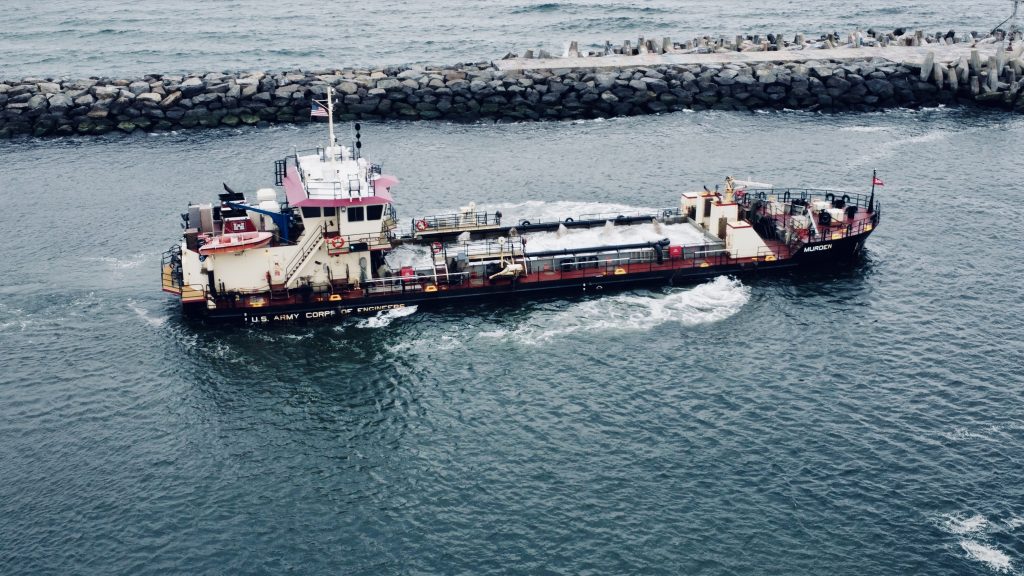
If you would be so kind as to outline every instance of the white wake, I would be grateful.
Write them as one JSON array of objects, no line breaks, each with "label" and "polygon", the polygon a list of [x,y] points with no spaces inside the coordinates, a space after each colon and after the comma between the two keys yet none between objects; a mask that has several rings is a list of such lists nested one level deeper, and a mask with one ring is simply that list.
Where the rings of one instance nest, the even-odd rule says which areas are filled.
[{"label": "white wake", "polygon": [[394,320],[412,315],[416,312],[418,307],[414,305],[400,308],[385,310],[377,313],[376,315],[361,319],[356,323],[356,327],[363,328],[373,329],[386,327],[391,324]]},{"label": "white wake", "polygon": [[673,322],[683,326],[693,326],[721,321],[735,314],[749,301],[751,291],[738,280],[722,276],[704,284],[688,289],[680,289],[665,295],[653,293],[643,294],[618,294],[574,304],[552,316],[539,312],[531,314],[531,318],[518,328],[482,332],[480,336],[512,340],[526,344],[538,345],[560,338],[597,331],[648,331],[662,324]]}]

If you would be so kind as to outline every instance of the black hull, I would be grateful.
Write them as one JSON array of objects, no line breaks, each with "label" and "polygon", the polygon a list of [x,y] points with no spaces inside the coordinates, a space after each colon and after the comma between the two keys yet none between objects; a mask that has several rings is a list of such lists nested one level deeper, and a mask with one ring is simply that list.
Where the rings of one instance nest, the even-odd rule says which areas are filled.
[{"label": "black hull", "polygon": [[793,260],[797,261],[801,267],[831,267],[844,264],[858,257],[862,251],[865,243],[871,232],[870,231],[858,235],[850,236],[835,240],[822,241],[805,244],[798,253],[793,256]]},{"label": "black hull", "polygon": [[[661,273],[618,277],[609,276],[526,284],[512,284],[404,295],[372,297],[358,302],[320,302],[254,309],[221,309],[208,311],[203,317],[207,321],[251,324],[288,323],[338,319],[350,316],[367,316],[383,311],[411,306],[432,307],[467,302],[501,301],[542,296],[585,294],[595,294],[637,287],[693,283],[723,275],[748,275],[762,270],[737,266],[727,268],[719,267],[672,273]],[[794,263],[782,266],[763,267],[763,271],[793,268]]]},{"label": "black hull", "polygon": [[791,258],[772,262],[752,262],[718,265],[705,268],[690,268],[615,276],[610,275],[526,283],[507,283],[468,288],[376,296],[355,300],[328,302],[315,302],[256,308],[220,308],[212,311],[202,306],[191,310],[193,316],[208,322],[256,325],[338,320],[350,316],[365,316],[388,310],[414,306],[426,307],[476,301],[504,301],[542,296],[593,294],[638,287],[693,284],[723,275],[746,277],[786,270],[810,270],[827,269],[848,264],[858,256],[869,233],[834,241],[809,244]]}]

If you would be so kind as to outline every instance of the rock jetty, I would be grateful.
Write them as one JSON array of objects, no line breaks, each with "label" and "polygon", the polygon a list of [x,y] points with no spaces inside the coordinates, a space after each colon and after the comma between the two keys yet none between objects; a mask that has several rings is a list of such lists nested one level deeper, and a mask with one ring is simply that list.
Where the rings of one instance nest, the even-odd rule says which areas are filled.
[{"label": "rock jetty", "polygon": [[717,110],[795,109],[827,112],[870,111],[896,107],[977,104],[1024,112],[1024,41],[1004,42],[997,39],[903,33],[849,38],[842,46],[834,43],[832,34],[810,42],[798,36],[790,43],[777,36],[737,37],[733,43],[705,38],[677,44],[669,40],[628,42],[596,53],[581,53],[574,43],[562,58],[508,57],[497,61],[441,67],[394,66],[375,69],[151,75],[136,79],[97,78],[77,79],[28,78],[0,82],[0,137],[61,135],[173,130],[207,127],[309,122],[312,99],[325,99],[328,85],[336,90],[338,119],[421,119],[514,121],[589,118],[659,113],[684,109]]}]

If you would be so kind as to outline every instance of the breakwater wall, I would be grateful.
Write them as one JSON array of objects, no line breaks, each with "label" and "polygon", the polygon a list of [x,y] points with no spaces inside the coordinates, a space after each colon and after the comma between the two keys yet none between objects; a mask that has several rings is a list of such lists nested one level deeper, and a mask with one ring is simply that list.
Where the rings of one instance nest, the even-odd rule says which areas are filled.
[{"label": "breakwater wall", "polygon": [[562,58],[515,58],[446,67],[389,67],[380,69],[151,75],[136,79],[91,78],[69,79],[30,78],[0,82],[0,138],[24,134],[38,136],[169,130],[309,121],[312,99],[325,99],[328,85],[336,90],[338,119],[422,119],[514,121],[605,117],[667,112],[684,109],[707,110],[797,109],[828,112],[871,111],[895,107],[973,104],[1023,111],[1024,44],[966,42],[917,46],[862,46],[782,51],[725,50],[702,53],[675,50],[666,42],[658,54],[644,51],[596,56],[573,55]]}]

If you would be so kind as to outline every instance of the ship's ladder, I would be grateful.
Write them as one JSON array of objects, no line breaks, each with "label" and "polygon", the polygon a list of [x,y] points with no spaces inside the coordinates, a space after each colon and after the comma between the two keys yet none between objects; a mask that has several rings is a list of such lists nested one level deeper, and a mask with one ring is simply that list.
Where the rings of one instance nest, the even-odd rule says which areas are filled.
[{"label": "ship's ladder", "polygon": [[294,286],[295,281],[306,265],[319,250],[325,241],[324,233],[326,225],[322,224],[315,229],[309,232],[305,242],[301,245],[299,250],[285,268],[285,279],[279,283],[271,283],[271,289],[272,297],[287,297],[287,290]]},{"label": "ship's ladder", "polygon": [[448,279],[449,269],[446,255],[446,251],[442,245],[439,250],[435,244],[432,248],[432,255],[435,278],[435,284],[439,282],[440,279]]}]

